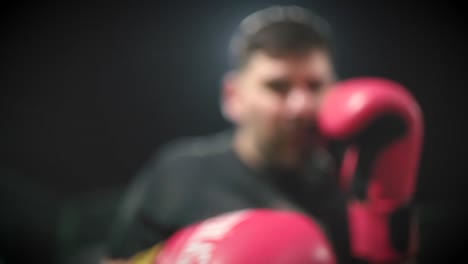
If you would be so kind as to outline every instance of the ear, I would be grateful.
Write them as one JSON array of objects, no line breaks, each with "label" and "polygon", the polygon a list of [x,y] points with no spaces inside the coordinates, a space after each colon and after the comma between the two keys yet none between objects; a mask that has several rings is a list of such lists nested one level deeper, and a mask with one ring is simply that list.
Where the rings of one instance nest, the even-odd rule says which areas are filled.
[{"label": "ear", "polygon": [[240,92],[239,82],[239,78],[238,73],[232,71],[227,73],[223,77],[222,81],[221,104],[221,110],[224,118],[233,123],[237,125],[240,122],[242,110],[242,104]]}]

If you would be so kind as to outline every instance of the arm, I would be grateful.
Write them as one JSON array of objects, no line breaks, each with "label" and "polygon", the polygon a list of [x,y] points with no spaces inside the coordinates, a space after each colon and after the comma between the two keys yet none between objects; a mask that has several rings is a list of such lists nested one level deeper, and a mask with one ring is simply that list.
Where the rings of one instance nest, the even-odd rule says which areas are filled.
[{"label": "arm", "polygon": [[171,234],[172,229],[161,223],[159,215],[164,213],[161,206],[165,193],[161,190],[167,183],[165,176],[168,170],[163,157],[159,153],[148,161],[132,182],[124,195],[120,208],[112,225],[105,255],[102,262],[107,264],[118,263],[128,263],[133,256],[151,247]]},{"label": "arm", "polygon": [[191,219],[186,214],[191,208],[192,198],[197,189],[198,179],[194,176],[199,166],[199,160],[188,154],[191,141],[176,141],[167,145],[148,161],[132,183],[123,201],[121,209],[112,230],[106,257],[111,260],[120,259],[130,259],[168,238],[179,228],[186,225]]}]

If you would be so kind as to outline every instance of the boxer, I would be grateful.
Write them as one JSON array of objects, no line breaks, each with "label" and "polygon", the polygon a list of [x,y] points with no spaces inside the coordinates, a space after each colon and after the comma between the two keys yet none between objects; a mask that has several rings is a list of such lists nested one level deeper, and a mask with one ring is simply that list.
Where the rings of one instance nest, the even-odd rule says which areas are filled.
[{"label": "boxer", "polygon": [[[382,176],[390,165],[382,165],[386,159],[405,154],[400,145],[405,145],[407,135],[413,135],[411,123],[404,116],[405,111],[392,109],[392,114],[403,118],[403,132],[388,136],[398,145],[367,142],[367,127],[374,123],[371,116],[384,121],[385,112],[362,103],[374,101],[386,102],[375,97],[357,96],[326,102],[325,97],[333,98],[332,91],[342,91],[334,69],[330,27],[326,21],[308,10],[295,6],[274,6],[252,13],[241,22],[230,44],[233,65],[223,79],[221,95],[221,113],[234,126],[230,129],[209,135],[182,138],[164,145],[146,164],[130,187],[112,232],[107,254],[110,259],[129,259],[136,254],[171,238],[177,231],[199,222],[229,212],[248,209],[265,208],[276,210],[294,210],[309,216],[320,225],[334,251],[338,263],[360,263],[367,260],[379,261],[381,256],[387,257],[387,253],[381,252],[378,257],[363,253],[371,250],[358,250],[363,244],[384,243],[385,248],[406,248],[405,243],[387,243],[389,239],[397,239],[389,233],[407,233],[408,225],[394,226],[395,222],[408,222],[404,208],[409,202],[393,196],[401,186],[400,180],[407,179],[408,187],[403,187],[406,197],[410,197],[409,190],[413,189],[411,176],[390,176]],[[344,124],[355,123],[360,124],[359,128],[348,125],[326,127],[334,114],[327,105],[340,106],[335,103],[367,106],[365,113],[375,112],[375,116],[356,113],[356,117],[339,118]],[[356,233],[365,232],[358,223],[371,223],[385,227],[374,229],[382,231],[380,238],[366,238],[366,243],[357,241]],[[387,206],[380,197],[381,193],[399,201],[382,216],[375,214],[373,209]],[[379,206],[361,210],[349,208],[363,208],[371,202],[355,203],[356,200],[377,202]],[[383,182],[393,185],[391,191],[382,188]],[[344,177],[338,177],[337,167],[341,164]],[[370,196],[360,195],[372,189]],[[350,181],[353,187],[347,192]],[[374,82],[373,86],[382,86]]]},{"label": "boxer", "polygon": [[[415,187],[423,136],[423,125],[422,114],[417,102],[403,86],[391,80],[380,78],[352,78],[338,83],[326,96],[317,115],[319,128],[327,140],[339,141],[348,148],[342,160],[340,173],[342,190],[348,194],[348,225],[351,235],[350,239],[351,251],[355,257],[369,263],[402,263],[414,257],[416,252],[416,232],[417,224],[410,206]],[[280,263],[336,263],[335,253],[327,235],[322,226],[315,222],[313,218],[296,212],[279,210],[252,209],[228,213],[192,225],[181,230],[164,243],[161,251],[152,259],[146,260],[156,264],[185,263],[187,264]],[[361,190],[352,186],[359,177],[365,179],[365,183]],[[135,261],[135,264],[150,263]]]}]

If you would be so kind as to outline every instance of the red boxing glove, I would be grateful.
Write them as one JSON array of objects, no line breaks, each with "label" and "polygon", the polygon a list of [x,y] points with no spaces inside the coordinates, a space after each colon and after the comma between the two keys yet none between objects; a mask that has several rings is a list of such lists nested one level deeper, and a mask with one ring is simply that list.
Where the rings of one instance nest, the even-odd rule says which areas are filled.
[{"label": "red boxing glove", "polygon": [[[345,143],[347,147],[341,166],[341,184],[352,196],[348,206],[351,251],[354,256],[374,263],[399,261],[415,254],[416,247],[414,215],[408,206],[412,199],[419,165],[423,134],[423,120],[421,111],[417,102],[403,86],[395,82],[379,78],[354,78],[340,83],[325,97],[317,117],[319,129],[325,137]],[[358,193],[351,188],[356,181],[365,183],[360,199]]]},{"label": "red boxing glove", "polygon": [[156,258],[155,264],[275,264],[332,264],[336,263],[335,257],[330,245],[319,226],[309,218],[299,213],[287,211],[262,210],[245,210],[224,214],[192,225],[177,232],[165,242],[161,251]]}]

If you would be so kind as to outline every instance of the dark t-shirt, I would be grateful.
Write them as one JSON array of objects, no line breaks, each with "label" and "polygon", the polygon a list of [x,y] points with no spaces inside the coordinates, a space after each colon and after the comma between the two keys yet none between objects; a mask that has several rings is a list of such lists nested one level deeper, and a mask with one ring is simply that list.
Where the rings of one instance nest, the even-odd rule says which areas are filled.
[{"label": "dark t-shirt", "polygon": [[325,152],[316,152],[311,158],[305,173],[300,175],[286,171],[275,170],[253,171],[242,163],[231,147],[232,132],[228,131],[208,136],[182,139],[168,145],[154,156],[139,174],[126,196],[110,242],[109,255],[115,258],[126,258],[157,243],[166,239],[178,229],[198,221],[230,211],[249,208],[293,209],[301,211],[313,217],[324,228],[339,258],[339,263],[350,263],[345,197],[338,188],[337,179],[334,173],[333,156]]}]

